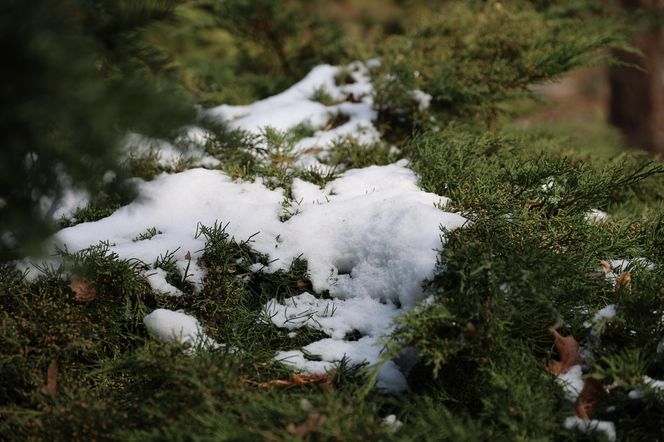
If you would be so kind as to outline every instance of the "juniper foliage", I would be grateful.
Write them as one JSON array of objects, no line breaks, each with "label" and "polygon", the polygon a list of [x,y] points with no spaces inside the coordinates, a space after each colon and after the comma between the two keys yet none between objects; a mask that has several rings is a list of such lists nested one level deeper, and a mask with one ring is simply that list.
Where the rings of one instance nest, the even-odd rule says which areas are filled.
[{"label": "juniper foliage", "polygon": [[[532,83],[556,78],[575,66],[597,60],[596,48],[622,44],[597,2],[515,1],[500,2],[447,2],[413,31],[405,28],[378,48],[383,61],[372,73],[383,135],[399,147],[383,142],[366,147],[352,139],[340,140],[325,160],[338,171],[409,158],[425,190],[452,198],[451,207],[471,220],[463,229],[442,233],[444,241],[434,278],[424,284],[431,301],[401,318],[394,335],[385,338],[390,358],[415,347],[422,358],[408,373],[412,391],[397,398],[372,390],[376,369],[342,362],[332,376],[330,389],[315,385],[270,386],[262,383],[291,377],[292,371],[274,360],[275,351],[304,345],[324,337],[320,331],[302,328],[295,337],[265,321],[264,303],[312,290],[305,260],[295,260],[288,270],[272,273],[251,271],[252,264],[267,264],[269,257],[254,252],[250,238],[231,238],[221,221],[197,229],[206,244],[199,264],[208,271],[201,290],[193,290],[166,250],[157,263],[185,294],[176,298],[153,292],[142,273],[146,263],[121,259],[103,243],[77,253],[60,250],[58,268],[45,267],[37,279],[30,280],[10,263],[0,264],[0,438],[9,440],[156,439],[192,440],[602,440],[602,433],[565,429],[561,422],[575,411],[546,365],[557,356],[549,328],[572,335],[590,351],[584,375],[612,388],[594,407],[594,417],[615,422],[619,440],[658,440],[663,435],[664,394],[644,379],[664,379],[664,206],[664,164],[639,154],[588,155],[588,148],[558,130],[518,129],[509,124],[508,104]],[[251,56],[268,52],[271,74],[287,70],[266,31],[257,42],[240,42],[247,51],[236,66],[230,50],[228,70],[195,71],[202,59],[174,39],[153,40],[139,51],[135,33],[145,21],[131,18],[131,3],[92,2],[103,19],[90,28],[64,13],[66,20],[38,1],[27,16],[47,25],[53,44],[35,36],[39,61],[53,48],[81,48],[81,62],[56,81],[59,100],[70,112],[44,114],[56,120],[15,119],[36,112],[18,93],[7,95],[29,107],[30,113],[7,115],[44,152],[37,159],[51,160],[64,144],[55,135],[37,138],[53,126],[74,133],[74,121],[89,122],[75,142],[115,143],[122,130],[136,127],[149,134],[149,121],[118,115],[132,101],[122,95],[147,76],[168,83],[174,77],[184,89],[212,101],[223,88],[215,83],[238,72],[252,72],[239,99],[270,92],[288,81],[257,76]],[[306,126],[283,132],[267,129],[259,137],[210,125],[206,152],[220,160],[222,169],[233,177],[252,179],[259,174],[268,185],[284,188],[286,199],[295,176],[322,186],[335,174],[296,168],[293,144],[312,130]],[[201,2],[176,5],[178,17],[161,13],[172,10],[173,3],[154,16],[149,29],[171,29],[183,20],[213,47],[219,49],[262,22],[246,1],[229,1],[210,7]],[[140,321],[146,312],[157,308],[184,309],[199,318],[207,333],[225,347],[186,353],[180,345],[164,345],[151,339]],[[264,6],[268,26],[279,33],[288,60],[320,61],[293,42],[311,22],[294,29],[290,9],[268,1]],[[601,259],[627,259],[632,283],[617,288],[599,271]],[[75,221],[90,219],[112,212],[123,200],[107,190],[109,197],[83,210]],[[148,179],[164,170],[152,158],[127,164],[130,173]],[[97,295],[88,301],[79,300],[69,286],[72,275],[86,279]],[[103,107],[95,100],[65,94],[76,85],[110,95]],[[615,304],[616,317],[595,324],[594,314],[608,304]],[[430,109],[420,108],[411,93],[416,88],[432,95]],[[44,65],[45,74],[63,73],[58,53]],[[612,218],[600,223],[587,218],[591,209],[607,210]],[[44,387],[52,364],[57,367],[56,393]],[[118,125],[95,124],[90,116],[106,115]],[[404,424],[398,429],[385,423],[384,417],[393,414]],[[135,238],[147,242],[158,232],[153,227]],[[25,150],[16,149],[16,167],[22,167]],[[76,157],[75,165],[91,168],[88,157]],[[21,201],[33,208],[35,202],[27,192]],[[104,114],[87,114],[94,102]],[[5,180],[1,191],[19,192]],[[106,167],[104,149],[96,167]],[[83,8],[73,0],[61,7]],[[1,196],[13,205],[19,196]],[[99,43],[97,36],[116,35]],[[56,121],[45,129],[41,121]]]}]

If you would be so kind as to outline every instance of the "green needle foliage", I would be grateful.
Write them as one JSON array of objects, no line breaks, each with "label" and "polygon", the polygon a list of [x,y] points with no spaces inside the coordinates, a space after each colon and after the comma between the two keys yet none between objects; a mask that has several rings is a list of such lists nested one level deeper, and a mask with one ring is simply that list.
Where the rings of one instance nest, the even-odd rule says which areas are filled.
[{"label": "green needle foliage", "polygon": [[[515,1],[442,2],[415,27],[399,22],[394,35],[372,48],[382,62],[372,70],[376,108],[385,141],[366,146],[349,137],[336,143],[323,159],[334,171],[302,170],[296,166],[295,143],[315,130],[305,124],[283,133],[267,127],[260,136],[201,121],[210,132],[204,151],[221,161],[219,168],[234,178],[252,180],[259,175],[267,186],[284,188],[284,207],[290,207],[294,177],[322,186],[347,169],[409,159],[423,189],[452,199],[446,210],[459,212],[470,221],[461,229],[443,232],[435,275],[423,284],[429,300],[400,318],[393,334],[385,337],[387,358],[419,353],[419,361],[406,373],[411,390],[397,397],[374,391],[375,368],[341,362],[326,383],[288,383],[294,372],[274,359],[277,351],[298,348],[325,337],[321,331],[304,328],[292,334],[269,323],[264,304],[312,290],[305,260],[295,259],[287,270],[271,273],[253,270],[271,259],[253,250],[251,238],[232,238],[221,219],[196,231],[205,244],[199,264],[207,273],[199,288],[174,263],[175,250],[164,250],[155,264],[122,259],[104,242],[73,254],[64,249],[32,279],[6,259],[18,253],[7,230],[22,248],[37,230],[49,227],[39,200],[58,196],[65,173],[74,184],[99,189],[92,202],[63,226],[107,216],[130,199],[118,186],[124,174],[150,179],[166,170],[153,157],[118,160],[117,148],[128,131],[168,138],[189,116],[183,93],[202,103],[251,100],[284,88],[320,61],[332,62],[346,52],[334,26],[320,28],[304,2],[237,1],[125,2],[68,0],[57,4],[8,2],[1,7],[1,44],[12,69],[3,69],[3,132],[6,138],[0,170],[0,440],[377,440],[422,441],[607,440],[601,432],[585,433],[562,425],[575,408],[547,366],[564,355],[554,344],[551,328],[576,339],[584,350],[583,377],[596,379],[607,391],[591,408],[593,418],[615,422],[618,440],[660,440],[664,434],[664,392],[648,379],[664,380],[664,162],[633,152],[610,155],[619,143],[609,130],[592,139],[614,144],[600,156],[559,128],[515,129],[508,112],[513,98],[530,95],[530,85],[558,78],[573,68],[598,61],[597,49],[623,45],[600,2]],[[182,309],[195,316],[220,348],[189,348],[156,342],[141,323],[145,315],[157,308]],[[177,298],[154,292],[146,280],[147,264],[160,268],[183,294]],[[631,281],[614,285],[602,270],[602,260],[624,259]],[[421,107],[411,91],[418,89],[432,96],[429,108]],[[156,241],[161,232],[151,226],[133,240]],[[611,303],[616,316],[596,321],[595,313]],[[97,184],[107,170],[117,171],[116,183]],[[593,208],[611,215],[600,223],[587,216]],[[77,295],[73,281],[89,289],[86,298]],[[326,91],[317,90],[314,99],[330,104]]]},{"label": "green needle foliage", "polygon": [[[625,47],[624,41],[616,31],[616,24],[589,12],[593,7],[582,7],[583,1],[577,7],[565,8],[558,6],[544,8],[527,1],[497,2],[470,1],[466,2],[448,2],[439,13],[428,17],[406,34],[393,36],[381,48],[381,65],[373,72],[376,107],[384,124],[402,131],[404,127],[416,126],[427,120],[431,112],[439,121],[460,120],[493,127],[501,106],[511,99],[528,94],[528,85],[554,80],[574,68],[596,62],[600,59],[598,48]],[[421,112],[412,90],[421,90],[431,95],[430,107],[427,112]]]}]

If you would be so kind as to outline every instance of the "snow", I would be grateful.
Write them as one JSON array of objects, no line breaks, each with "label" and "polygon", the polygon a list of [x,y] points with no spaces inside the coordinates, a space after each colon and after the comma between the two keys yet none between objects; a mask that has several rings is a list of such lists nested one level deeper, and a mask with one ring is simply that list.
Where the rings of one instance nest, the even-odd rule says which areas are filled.
[{"label": "snow", "polygon": [[[293,216],[286,222],[280,221],[284,196],[283,189],[270,190],[258,180],[253,182],[233,181],[220,170],[192,169],[176,174],[162,174],[149,182],[138,181],[138,198],[106,218],[61,230],[54,238],[55,243],[73,252],[107,240],[111,250],[124,259],[136,258],[149,265],[144,274],[155,291],[176,295],[180,292],[165,281],[165,272],[153,266],[158,257],[173,253],[174,262],[181,272],[189,265],[188,278],[200,290],[206,272],[196,264],[204,246],[204,239],[196,234],[199,223],[208,226],[228,223],[227,232],[241,241],[259,232],[250,243],[256,251],[269,255],[271,263],[268,267],[254,263],[252,270],[270,272],[289,267],[294,258],[306,258],[314,292],[328,291],[333,300],[334,316],[325,317],[326,301],[319,301],[308,293],[279,305],[274,299],[266,308],[273,311],[275,325],[292,328],[294,324],[320,328],[331,338],[311,344],[303,350],[321,355],[322,361],[313,365],[303,357],[302,350],[291,350],[290,356],[297,355],[294,366],[312,372],[325,371],[345,356],[355,363],[367,361],[374,365],[382,359],[382,337],[391,331],[391,319],[415,306],[424,294],[420,283],[432,276],[441,244],[440,226],[450,229],[461,227],[466,220],[459,215],[441,210],[447,199],[418,189],[416,175],[403,163],[348,171],[322,189],[316,190],[312,184],[299,182],[294,188]],[[405,389],[405,381],[391,361],[383,366],[379,381],[398,389]],[[313,310],[305,321],[285,320],[287,310],[294,311],[298,308]],[[161,233],[148,240],[134,241],[147,228],[156,228]],[[359,341],[344,341],[343,336],[355,329],[364,335]],[[187,251],[191,252],[191,262],[185,258]]]},{"label": "snow", "polygon": [[611,319],[616,316],[616,308],[615,304],[609,304],[603,308],[598,311],[594,316],[593,322],[598,323],[601,321],[606,321]]},{"label": "snow", "polygon": [[[664,392],[664,380],[657,380],[645,375],[642,379],[642,383],[648,386],[650,389],[655,390],[660,392]],[[629,392],[628,395],[629,398],[635,400],[641,399],[647,395],[642,389],[634,389]]]},{"label": "snow", "polygon": [[87,192],[78,189],[70,188],[65,188],[51,215],[52,219],[58,220],[63,218],[68,219],[73,218],[77,211],[85,207],[89,204],[89,196]]},{"label": "snow", "polygon": [[398,419],[395,414],[391,414],[384,417],[383,421],[383,425],[388,428],[391,432],[395,432],[399,430],[403,425],[403,422]]},{"label": "snow", "polygon": [[616,432],[614,423],[610,421],[588,420],[584,420],[574,416],[565,418],[564,427],[567,429],[571,429],[575,428],[583,432],[592,432],[597,431],[605,433],[606,436],[609,441],[616,441]]},{"label": "snow", "polygon": [[163,294],[175,295],[179,296],[183,293],[178,289],[167,282],[166,281],[166,271],[160,268],[155,268],[145,275],[148,281],[151,286],[155,291]]},{"label": "snow", "polygon": [[586,214],[586,219],[589,220],[597,222],[602,222],[608,220],[609,215],[605,212],[597,209],[592,209],[591,211]]},{"label": "snow", "polygon": [[584,326],[588,327],[592,327],[591,332],[591,337],[594,339],[599,339],[604,329],[609,322],[616,316],[617,312],[617,308],[615,304],[609,304],[595,313],[592,320],[584,322]]},{"label": "snow", "polygon": [[412,91],[413,98],[417,101],[418,105],[418,110],[422,111],[428,109],[431,101],[433,97],[429,94],[420,90]]},{"label": "snow", "polygon": [[306,292],[286,299],[283,304],[279,303],[274,299],[266,305],[266,315],[270,321],[279,327],[294,330],[307,326],[322,331],[334,339],[343,339],[347,334],[356,330],[365,335],[379,335],[389,327],[393,318],[399,313],[399,309],[393,304],[381,303],[377,300],[372,298],[330,299],[319,299]]},{"label": "snow", "polygon": [[158,340],[165,343],[174,342],[178,342],[190,348],[199,346],[216,347],[221,346],[204,333],[198,320],[192,316],[180,311],[174,311],[166,309],[157,309],[144,317],[143,321],[149,333]]},{"label": "snow", "polygon": [[664,391],[664,381],[662,380],[656,380],[646,375],[643,378],[644,383],[650,387],[650,388],[661,391]]},{"label": "snow", "polygon": [[556,381],[558,384],[562,386],[565,396],[569,401],[574,402],[576,401],[582,390],[584,385],[583,374],[581,365],[574,365],[566,370],[565,372],[557,376]]},{"label": "snow", "polygon": [[[404,159],[396,164],[349,170],[322,188],[297,178],[292,185],[293,200],[288,201],[282,188],[270,189],[264,184],[269,178],[258,177],[253,181],[234,181],[220,170],[194,168],[178,173],[164,173],[147,182],[135,178],[137,198],[108,217],[61,230],[52,238],[52,245],[76,252],[103,241],[122,259],[138,259],[147,265],[143,274],[156,292],[178,296],[182,293],[166,281],[166,272],[156,262],[170,256],[177,269],[199,290],[204,286],[205,270],[197,264],[205,244],[199,226],[225,225],[226,232],[239,241],[251,238],[251,248],[269,257],[270,264],[246,263],[253,272],[271,272],[288,269],[295,258],[306,259],[313,290],[284,300],[273,299],[264,306],[264,320],[293,332],[306,326],[322,331],[327,337],[301,348],[282,350],[275,357],[299,370],[320,374],[343,360],[380,366],[376,387],[394,392],[408,389],[405,377],[395,361],[383,361],[384,339],[393,329],[393,319],[413,308],[425,297],[421,283],[433,275],[439,250],[443,245],[441,227],[450,230],[463,226],[467,219],[444,210],[448,199],[419,189],[418,178]],[[297,167],[321,166],[317,159],[340,137],[351,135],[363,144],[378,140],[367,65],[355,63],[349,69],[356,82],[338,87],[333,80],[340,68],[325,65],[315,68],[306,78],[281,94],[246,106],[220,106],[207,111],[210,116],[225,119],[230,126],[259,134],[267,126],[285,130],[304,122],[321,129],[336,111],[349,116],[349,121],[332,130],[318,130],[313,137],[301,139],[295,147],[301,155]],[[205,155],[201,147],[207,135],[201,128],[186,128],[185,134],[174,142],[185,149],[184,154],[167,141],[150,139],[134,134],[127,137],[126,146],[135,146],[134,155],[156,155],[167,170],[173,170],[182,157],[207,167],[215,167],[219,161]],[[182,313],[158,310],[145,318],[146,327],[162,341],[176,336],[192,342],[200,338],[198,320]],[[327,106],[312,100],[313,93],[321,88],[339,102],[352,94],[353,100]],[[161,232],[148,240],[135,240],[149,228]],[[398,359],[402,366],[412,365],[405,356]],[[319,299],[314,293],[327,293],[330,299]],[[305,152],[315,145],[316,154]],[[285,222],[284,213],[292,214]],[[349,333],[357,340],[347,340]]]},{"label": "snow", "polygon": [[335,94],[336,88],[334,81],[334,76],[340,68],[328,65],[322,65],[315,68],[302,80],[282,93],[248,105],[238,106],[222,105],[208,110],[209,115],[230,122],[232,127],[243,129],[250,132],[259,133],[261,128],[268,126],[281,130],[286,130],[305,122],[315,126],[323,126],[327,121],[328,108],[322,104],[310,99],[317,88],[323,87],[334,99],[342,97]]},{"label": "snow", "polygon": [[126,157],[148,158],[153,157],[157,165],[168,170],[175,170],[182,162],[187,161],[193,166],[197,166],[209,168],[216,168],[220,163],[220,161],[206,154],[202,148],[206,140],[206,134],[204,130],[196,127],[189,127],[183,135],[174,140],[175,145],[165,140],[149,138],[138,134],[131,134],[127,136],[124,142]]},{"label": "snow", "polygon": [[39,201],[39,207],[42,215],[56,221],[62,219],[71,219],[79,209],[83,208],[89,204],[89,194],[84,190],[74,187],[72,178],[66,173],[64,167],[60,164],[56,164],[54,170],[57,175],[58,187],[61,189],[59,193],[52,192],[40,196]]},{"label": "snow", "polygon": [[[372,63],[363,64],[357,62],[349,64],[348,69],[355,82],[347,85],[336,85],[335,78],[342,68],[328,65],[321,65],[313,69],[305,78],[282,93],[248,105],[238,106],[222,105],[205,111],[208,117],[226,122],[231,128],[240,129],[259,135],[267,126],[283,131],[291,129],[301,124],[308,124],[316,130],[313,136],[300,139],[294,147],[294,153],[299,155],[297,166],[304,168],[316,167],[326,169],[318,160],[318,156],[324,156],[327,149],[340,139],[351,136],[360,144],[370,144],[380,140],[380,136],[373,123],[378,114],[373,110],[372,89],[369,77],[369,67]],[[318,90],[323,90],[334,100],[343,102],[337,104],[325,105],[313,100],[314,93]],[[333,129],[325,130],[325,126],[332,117],[340,113],[348,117],[347,122]],[[352,95],[354,102],[342,101]]]}]

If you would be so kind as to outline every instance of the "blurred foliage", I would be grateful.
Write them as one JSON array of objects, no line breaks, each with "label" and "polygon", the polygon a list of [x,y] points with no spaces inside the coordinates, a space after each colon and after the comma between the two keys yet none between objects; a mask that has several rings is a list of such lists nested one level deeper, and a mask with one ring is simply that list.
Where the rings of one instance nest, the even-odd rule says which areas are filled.
[{"label": "blurred foliage", "polygon": [[3,146],[0,168],[0,258],[7,258],[18,245],[25,249],[35,245],[52,226],[49,222],[51,211],[60,200],[65,187],[72,184],[95,191],[106,171],[116,169],[119,145],[128,131],[135,131],[151,136],[168,136],[193,117],[191,106],[182,95],[174,94],[166,81],[160,81],[163,62],[142,37],[141,29],[153,22],[167,18],[172,13],[174,2],[141,2],[64,0],[56,3],[39,0],[28,3],[11,0],[2,4],[0,18],[0,37],[5,68],[0,75],[3,105],[0,118]]},{"label": "blurred foliage", "polygon": [[256,0],[231,0],[227,1],[196,0],[183,3],[174,10],[174,21],[161,22],[151,27],[148,33],[150,42],[171,59],[171,67],[178,70],[183,86],[203,104],[235,104],[253,101],[272,95],[286,88],[304,76],[314,66],[321,63],[339,63],[347,54],[341,27],[336,22],[308,12],[307,2]]},{"label": "blurred foliage", "polygon": [[[590,6],[562,7],[557,5],[540,9],[527,1],[495,2],[451,2],[438,14],[433,14],[404,35],[391,36],[379,50],[381,65],[373,71],[375,103],[380,119],[387,128],[405,127],[407,132],[435,118],[436,124],[444,125],[453,120],[482,124],[492,129],[503,105],[514,98],[532,95],[528,86],[554,80],[572,69],[598,62],[602,56],[601,48],[627,46],[612,21],[605,19]],[[420,90],[431,95],[430,107],[423,113],[413,90]]]}]

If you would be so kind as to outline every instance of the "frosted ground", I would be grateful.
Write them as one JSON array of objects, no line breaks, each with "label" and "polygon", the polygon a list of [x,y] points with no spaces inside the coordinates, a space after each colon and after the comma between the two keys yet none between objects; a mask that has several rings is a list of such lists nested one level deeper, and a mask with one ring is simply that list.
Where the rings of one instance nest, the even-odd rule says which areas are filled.
[{"label": "frosted ground", "polygon": [[[397,361],[383,361],[384,339],[393,329],[393,319],[427,300],[421,284],[433,275],[439,250],[444,246],[444,231],[461,228],[467,220],[445,209],[449,199],[419,189],[418,178],[405,159],[390,165],[347,170],[323,187],[295,178],[289,198],[282,188],[271,186],[270,177],[257,177],[252,181],[238,181],[218,169],[219,160],[206,155],[203,148],[207,135],[202,128],[190,128],[175,146],[163,140],[148,140],[132,134],[127,143],[137,147],[133,155],[157,155],[161,167],[174,168],[183,157],[196,167],[177,173],[163,173],[151,181],[136,180],[138,198],[106,218],[61,230],[52,240],[55,246],[75,252],[104,241],[122,258],[140,260],[148,265],[143,274],[155,291],[174,296],[186,296],[166,281],[166,272],[153,264],[162,255],[174,252],[176,266],[199,291],[207,273],[198,263],[206,241],[198,234],[200,226],[225,225],[225,231],[238,241],[250,240],[251,248],[269,258],[269,264],[250,263],[252,272],[272,272],[288,269],[296,258],[306,259],[312,290],[283,300],[275,298],[266,303],[262,320],[295,333],[304,327],[322,331],[327,337],[300,348],[283,348],[274,358],[302,372],[323,373],[343,360],[380,366],[376,386],[391,393],[409,389],[404,375],[417,356],[405,355]],[[205,111],[208,116],[259,136],[267,126],[284,131],[305,123],[314,129],[313,135],[298,140],[290,154],[296,159],[290,167],[325,171],[329,168],[322,161],[335,140],[349,136],[366,145],[379,140],[366,65],[356,63],[347,67],[356,82],[340,86],[334,81],[341,68],[321,65],[285,92],[247,106],[221,106]],[[189,345],[224,346],[223,337],[208,337],[197,319],[185,313],[159,309],[144,317],[144,323],[153,336],[161,341],[178,340]],[[569,400],[575,400],[583,386],[581,366],[574,366],[558,378]],[[564,426],[605,431],[611,440],[616,436],[611,422],[582,421],[570,416]],[[70,216],[87,202],[85,195],[70,192],[55,213],[59,216]],[[597,314],[591,326],[596,338],[601,339],[601,323],[615,316],[615,306],[609,306]],[[340,113],[347,117],[345,123],[330,129],[327,122]],[[335,104],[323,104],[313,98],[323,89]],[[425,108],[430,97],[417,90],[412,95]],[[589,215],[589,222],[601,222],[607,215],[596,211]],[[157,233],[149,239],[136,240],[150,228]],[[359,333],[359,339],[346,339],[351,333]],[[618,270],[624,263],[611,263]]]}]

